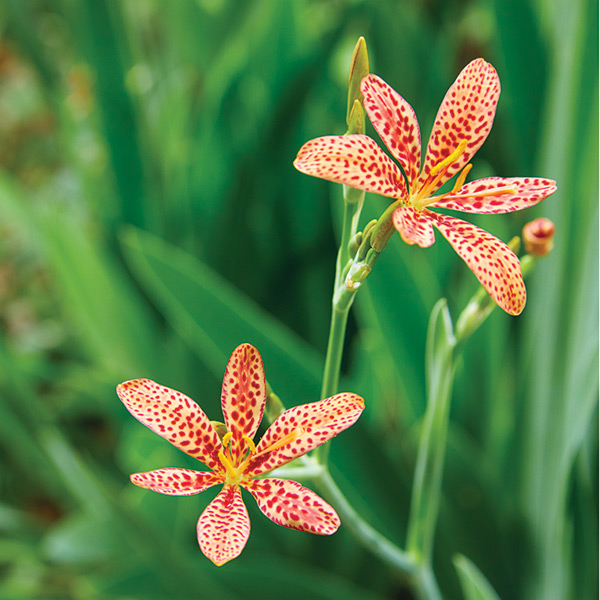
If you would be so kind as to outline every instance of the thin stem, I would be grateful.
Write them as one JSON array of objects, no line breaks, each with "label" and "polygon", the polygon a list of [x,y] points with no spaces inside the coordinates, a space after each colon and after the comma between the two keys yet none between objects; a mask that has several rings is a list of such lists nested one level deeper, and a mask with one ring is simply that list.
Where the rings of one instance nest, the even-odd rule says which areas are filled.
[{"label": "thin stem", "polygon": [[338,513],[344,526],[351,532],[361,545],[409,583],[419,600],[442,600],[442,596],[432,571],[428,565],[422,565],[415,561],[415,557],[401,549],[363,520],[353,508],[335,482],[328,470],[324,468],[320,474],[313,478],[314,485],[332,505]]},{"label": "thin stem", "polygon": [[313,478],[313,483],[337,511],[344,526],[357,538],[361,545],[398,573],[404,576],[409,575],[414,575],[418,569],[410,556],[364,521],[361,517],[353,508],[335,482],[328,470],[324,469],[320,475]]},{"label": "thin stem", "polygon": [[432,569],[429,565],[424,565],[419,568],[417,575],[413,578],[412,585],[413,590],[418,600],[443,600],[443,599]]},{"label": "thin stem", "polygon": [[350,305],[341,308],[333,304],[329,337],[321,390],[321,400],[337,394],[346,328]]},{"label": "thin stem", "polygon": [[422,564],[426,566],[430,564],[441,494],[442,478],[449,418],[450,400],[454,367],[454,351],[456,343],[452,329],[452,325],[445,300],[441,300],[433,309],[427,339],[427,358],[426,371],[428,395],[427,404],[420,440],[412,492],[411,506],[407,530],[407,549]]},{"label": "thin stem", "polygon": [[358,221],[363,204],[365,194],[355,189],[344,186],[343,190],[344,198],[344,206],[341,233],[341,238],[337,256],[332,299],[332,312],[330,328],[321,393],[321,400],[329,397],[337,392],[345,332],[349,310],[354,296],[345,289],[345,278],[351,259],[349,245],[358,228]]},{"label": "thin stem", "polygon": [[[337,394],[346,327],[348,316],[355,292],[346,290],[345,285],[345,276],[351,259],[349,247],[350,241],[357,231],[358,221],[363,204],[365,194],[354,189],[344,186],[344,206],[340,244],[337,256],[332,303],[332,311],[329,336],[321,389],[321,400]],[[328,445],[326,444],[317,449],[315,452],[320,464],[327,465]]]}]

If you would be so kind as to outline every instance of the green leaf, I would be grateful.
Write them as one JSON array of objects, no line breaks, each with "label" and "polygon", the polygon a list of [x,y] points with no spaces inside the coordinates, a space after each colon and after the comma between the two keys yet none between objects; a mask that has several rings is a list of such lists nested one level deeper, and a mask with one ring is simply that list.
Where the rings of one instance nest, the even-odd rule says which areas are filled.
[{"label": "green leaf", "polygon": [[89,565],[115,557],[123,555],[125,549],[123,545],[123,535],[114,527],[110,518],[100,519],[83,514],[73,514],[56,525],[46,536],[42,544],[42,549],[51,560],[59,563],[77,565]]},{"label": "green leaf", "polygon": [[463,593],[466,600],[501,600],[493,588],[475,564],[463,555],[458,554],[454,557],[453,561],[458,573]]},{"label": "green leaf", "polygon": [[156,364],[156,341],[147,310],[117,259],[107,249],[107,240],[96,232],[76,213],[71,213],[58,204],[44,206],[38,209],[12,178],[0,174],[0,214],[4,221],[14,227],[20,239],[29,244],[51,272],[61,307],[77,331],[78,337],[90,355],[118,378]]},{"label": "green leaf", "polygon": [[122,237],[123,249],[131,267],[141,284],[173,327],[217,377],[221,377],[228,357],[238,344],[248,342],[256,346],[262,354],[268,381],[286,405],[318,400],[322,359],[317,352],[206,265],[187,253],[168,244],[156,236],[131,228]]}]

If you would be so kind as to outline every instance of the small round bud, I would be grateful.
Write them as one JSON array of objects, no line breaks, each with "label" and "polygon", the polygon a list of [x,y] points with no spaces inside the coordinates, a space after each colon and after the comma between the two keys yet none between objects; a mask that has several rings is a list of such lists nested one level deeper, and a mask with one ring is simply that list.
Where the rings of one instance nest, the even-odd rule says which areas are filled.
[{"label": "small round bud", "polygon": [[553,222],[546,218],[538,218],[524,225],[522,234],[525,249],[528,254],[539,256],[545,256],[553,249],[553,241],[555,230],[555,226]]}]

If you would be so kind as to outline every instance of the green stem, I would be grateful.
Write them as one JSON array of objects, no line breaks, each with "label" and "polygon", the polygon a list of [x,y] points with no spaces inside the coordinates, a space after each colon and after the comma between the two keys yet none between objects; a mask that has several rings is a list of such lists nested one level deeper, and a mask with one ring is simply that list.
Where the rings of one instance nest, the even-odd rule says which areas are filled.
[{"label": "green stem", "polygon": [[443,468],[446,450],[446,442],[449,423],[449,413],[454,365],[453,359],[456,342],[452,330],[452,325],[445,300],[441,300],[433,309],[427,339],[427,358],[426,371],[428,395],[427,404],[420,440],[414,479],[407,533],[407,550],[423,565],[427,567],[431,564],[433,542],[440,502]]},{"label": "green stem", "polygon": [[361,517],[353,508],[337,485],[327,469],[323,469],[319,476],[313,478],[313,483],[337,511],[344,526],[358,539],[362,546],[394,570],[404,576],[415,574],[417,570],[416,566],[410,556],[364,521]]},{"label": "green stem", "polygon": [[[351,260],[349,248],[350,241],[356,233],[358,226],[358,221],[364,200],[364,191],[356,198],[357,190],[344,186],[344,209],[342,223],[341,240],[337,256],[332,303],[332,311],[329,336],[321,389],[321,400],[337,394],[346,327],[349,311],[356,291],[348,291],[345,287],[345,276]],[[327,462],[328,446],[327,444],[318,448],[315,452],[318,459],[324,466]]]},{"label": "green stem", "polygon": [[321,400],[337,394],[346,328],[350,305],[340,308],[335,303],[332,308],[332,312],[329,337],[322,383],[321,394]]},{"label": "green stem", "polygon": [[432,569],[427,565],[422,565],[412,580],[412,588],[418,600],[443,600],[443,599]]},{"label": "green stem", "polygon": [[410,554],[404,551],[364,521],[353,508],[335,482],[328,470],[324,468],[319,475],[313,477],[313,483],[318,490],[332,505],[336,509],[345,528],[350,531],[363,547],[371,553],[398,575],[407,580],[419,600],[442,600],[442,596],[430,566],[418,564]]},{"label": "green stem", "polygon": [[337,255],[332,302],[332,312],[330,328],[321,393],[321,399],[329,397],[337,392],[348,313],[355,293],[346,290],[345,285],[346,274],[352,258],[349,249],[350,241],[357,232],[359,216],[363,206],[365,193],[348,187],[344,185],[344,206],[341,231],[341,240]]}]

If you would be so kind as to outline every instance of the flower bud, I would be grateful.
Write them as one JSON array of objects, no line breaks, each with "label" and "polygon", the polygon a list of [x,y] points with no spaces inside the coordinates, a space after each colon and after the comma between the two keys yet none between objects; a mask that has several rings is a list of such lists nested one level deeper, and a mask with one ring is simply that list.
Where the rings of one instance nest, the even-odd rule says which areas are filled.
[{"label": "flower bud", "polygon": [[[355,46],[351,61],[348,88],[348,103],[346,120],[349,128],[349,133],[359,133],[352,130],[352,121],[351,117],[354,107],[355,101],[362,103],[363,97],[360,88],[362,79],[369,74],[369,64],[366,44],[365,39],[361,36]],[[355,112],[355,118],[358,116]],[[361,112],[360,116],[364,117]],[[362,128],[364,132],[364,124]]]},{"label": "flower bud", "polygon": [[217,421],[211,421],[211,423],[218,435],[220,440],[223,440],[223,438],[228,432],[228,430],[226,426],[223,422]]},{"label": "flower bud", "polygon": [[524,225],[522,233],[525,249],[528,254],[539,256],[545,256],[553,249],[553,239],[555,231],[555,226],[553,222],[546,218],[538,218]]},{"label": "flower bud", "polygon": [[363,106],[359,100],[355,98],[353,106],[347,119],[348,129],[348,134],[365,134],[365,119]]},{"label": "flower bud", "polygon": [[285,408],[281,400],[277,394],[275,394],[272,388],[268,382],[266,383],[267,390],[267,394],[265,410],[265,415],[269,423],[273,423],[285,410]]}]

